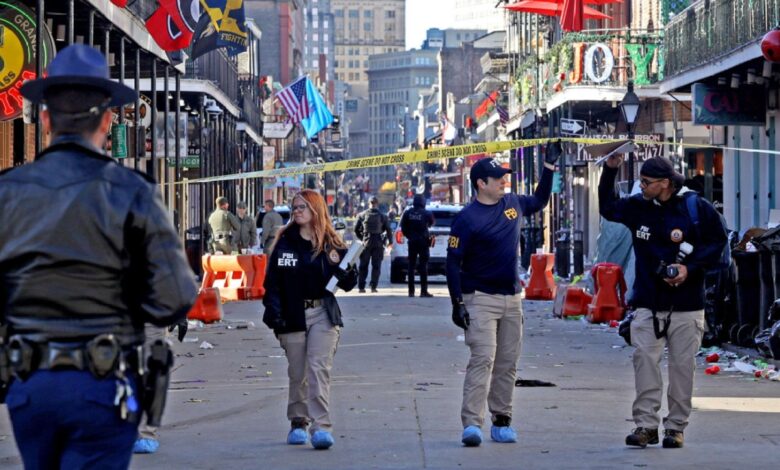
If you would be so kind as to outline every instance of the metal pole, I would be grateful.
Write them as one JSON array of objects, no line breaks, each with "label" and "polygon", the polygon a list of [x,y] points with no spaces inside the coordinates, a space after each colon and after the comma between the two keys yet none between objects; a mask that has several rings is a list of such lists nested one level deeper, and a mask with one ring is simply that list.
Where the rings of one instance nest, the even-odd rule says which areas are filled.
[{"label": "metal pole", "polygon": [[[120,69],[119,71],[120,83],[124,85],[125,77],[125,39],[123,35],[120,39],[119,51]],[[125,106],[121,105],[119,109],[118,124],[124,124],[125,118],[124,114]]]},{"label": "metal pole", "polygon": [[[40,116],[41,106],[37,103],[34,107],[35,129],[35,153],[36,155],[41,151],[42,143],[42,132],[40,120]],[[44,0],[37,0],[37,7],[36,30],[36,37],[41,38],[43,34],[44,10]],[[43,40],[36,40],[36,77],[43,77]]]},{"label": "metal pole", "polygon": [[[162,171],[165,176],[163,178],[167,183],[167,168],[169,157],[169,138],[168,134],[169,128],[169,124],[168,120],[170,112],[169,87],[169,68],[168,64],[164,64],[164,105],[163,128],[163,140],[164,150],[163,154],[164,158],[163,167],[166,170]],[[169,192],[165,190],[165,199],[167,203],[169,199]]]},{"label": "metal pole", "polygon": [[181,156],[180,137],[181,97],[180,78],[180,74],[176,72],[175,77],[175,121],[174,125],[175,139],[174,139],[176,143],[174,151],[175,165],[175,173],[174,180],[177,184],[181,179],[181,171],[180,160]]},{"label": "metal pole", "polygon": [[75,0],[69,0],[68,5],[68,13],[67,24],[68,32],[67,41],[68,45],[73,44],[74,40],[74,32]]},{"label": "metal pole", "polygon": [[[634,183],[634,151],[630,151],[628,159],[628,193],[630,194],[633,189]],[[628,136],[629,140],[634,140],[634,126],[628,123]]]},{"label": "metal pole", "polygon": [[95,11],[91,10],[89,14],[89,20],[88,43],[91,48],[92,47],[94,46],[94,27]]},{"label": "metal pole", "polygon": [[[134,105],[134,126],[135,144],[134,167],[137,171],[139,167],[139,157],[145,149],[145,139],[141,140],[140,123],[140,111],[137,101]],[[134,86],[136,93],[140,93],[140,47],[136,47],[135,62],[135,69]]]},{"label": "metal pole", "polygon": [[159,176],[158,170],[156,149],[157,143],[157,134],[156,130],[157,114],[157,88],[156,84],[157,76],[157,58],[153,56],[151,64],[151,115],[151,170],[153,178],[157,180]]}]

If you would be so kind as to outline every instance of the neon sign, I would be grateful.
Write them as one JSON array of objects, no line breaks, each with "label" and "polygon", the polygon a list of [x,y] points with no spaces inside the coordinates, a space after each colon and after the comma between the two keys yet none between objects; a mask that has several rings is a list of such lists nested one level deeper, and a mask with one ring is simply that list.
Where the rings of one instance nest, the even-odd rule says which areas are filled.
[{"label": "neon sign", "polygon": [[[0,121],[10,120],[18,117],[22,114],[23,100],[19,90],[25,80],[35,79],[36,75],[36,62],[35,58],[36,44],[36,26],[34,13],[25,5],[17,1],[0,0]],[[44,24],[43,29],[43,63],[46,67],[51,61],[55,50],[53,38]]]}]

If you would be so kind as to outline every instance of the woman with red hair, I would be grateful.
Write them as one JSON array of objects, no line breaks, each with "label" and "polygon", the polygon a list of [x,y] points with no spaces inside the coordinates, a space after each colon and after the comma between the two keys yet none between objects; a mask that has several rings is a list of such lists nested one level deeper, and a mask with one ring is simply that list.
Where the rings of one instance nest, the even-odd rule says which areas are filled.
[{"label": "woman with red hair", "polygon": [[338,280],[338,287],[348,292],[357,284],[357,272],[352,265],[346,272],[338,266],[346,252],[346,246],[334,229],[324,200],[319,193],[306,189],[295,195],[291,207],[291,220],[278,234],[270,255],[264,286],[266,290],[263,300],[265,308],[263,322],[273,330],[286,354],[288,362],[289,391],[287,413],[292,425],[287,438],[288,445],[304,445],[308,439],[306,428],[310,425],[311,444],[316,449],[327,449],[333,445],[332,428],[329,412],[330,373],[342,326],[341,312],[334,296],[325,286],[334,275]]}]

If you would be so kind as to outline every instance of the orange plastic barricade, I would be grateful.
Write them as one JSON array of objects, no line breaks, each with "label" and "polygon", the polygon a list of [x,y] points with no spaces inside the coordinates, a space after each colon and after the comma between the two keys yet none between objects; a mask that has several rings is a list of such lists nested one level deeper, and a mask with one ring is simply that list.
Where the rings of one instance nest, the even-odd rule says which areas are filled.
[{"label": "orange plastic barricade", "polygon": [[594,297],[581,288],[571,286],[566,289],[562,311],[562,317],[584,315],[588,313],[588,307]]},{"label": "orange plastic barricade", "polygon": [[625,298],[626,290],[626,286],[621,267],[619,265],[611,263],[599,263],[592,268],[591,272],[594,282],[594,286],[595,294],[592,301],[588,307],[587,319],[593,323],[597,323],[608,322],[612,320],[622,320],[626,307]]},{"label": "orange plastic barricade", "polygon": [[263,285],[267,262],[267,258],[265,254],[253,255],[206,255],[202,257],[203,273],[202,289],[214,287],[218,288],[223,300],[248,300],[262,298],[265,292]]},{"label": "orange plastic barricade", "polygon": [[525,292],[526,299],[533,300],[552,300],[555,298],[557,287],[554,281],[552,270],[554,263],[554,254],[534,254],[531,258],[531,262],[530,266],[531,272],[530,280]]},{"label": "orange plastic barricade", "polygon": [[187,315],[187,319],[192,320],[199,320],[205,323],[211,323],[222,320],[223,314],[222,302],[220,296],[219,289],[215,288],[205,288],[200,291],[192,308]]}]

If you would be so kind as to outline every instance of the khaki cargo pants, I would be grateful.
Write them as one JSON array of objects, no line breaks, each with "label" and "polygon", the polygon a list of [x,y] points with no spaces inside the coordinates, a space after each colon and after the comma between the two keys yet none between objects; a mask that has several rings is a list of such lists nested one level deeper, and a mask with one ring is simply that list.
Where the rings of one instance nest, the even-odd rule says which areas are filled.
[{"label": "khaki cargo pants", "polygon": [[[695,356],[699,349],[705,328],[704,311],[672,312],[667,338],[656,339],[651,310],[642,308],[636,310],[636,315],[631,324],[631,340],[636,349],[633,356],[636,396],[631,409],[636,426],[653,429],[659,427],[659,412],[662,403],[663,383],[660,364],[664,351],[664,346],[668,344],[668,371],[669,381],[667,393],[669,414],[663,419],[664,429],[682,431],[686,428],[692,408],[693,378],[696,365]],[[668,313],[658,312],[659,325],[662,330]]]},{"label": "khaki cargo pants", "polygon": [[279,335],[280,344],[285,351],[288,362],[289,389],[287,415],[288,419],[305,418],[311,423],[310,433],[320,430],[331,431],[332,427],[329,411],[330,374],[340,335],[340,328],[331,324],[324,306],[321,306],[305,310],[307,332],[297,332]]},{"label": "khaki cargo pants", "polygon": [[465,342],[472,352],[465,375],[461,419],[464,427],[472,425],[480,427],[484,421],[486,403],[492,417],[499,415],[512,416],[512,403],[515,386],[516,368],[520,356],[523,331],[523,314],[520,294],[514,295],[493,295],[477,291],[473,294],[467,294],[462,297],[470,316],[470,325],[465,332]]}]

